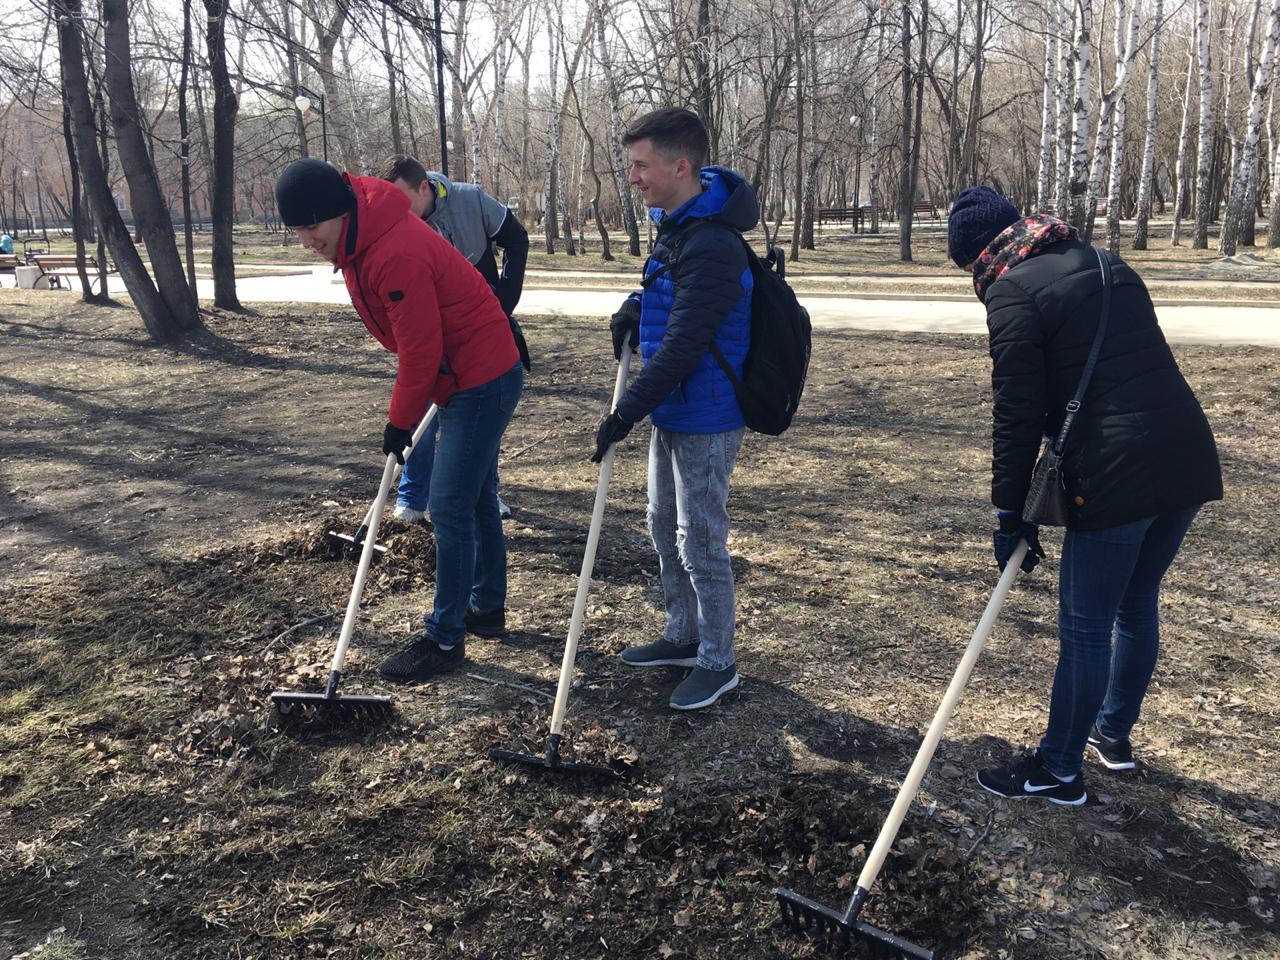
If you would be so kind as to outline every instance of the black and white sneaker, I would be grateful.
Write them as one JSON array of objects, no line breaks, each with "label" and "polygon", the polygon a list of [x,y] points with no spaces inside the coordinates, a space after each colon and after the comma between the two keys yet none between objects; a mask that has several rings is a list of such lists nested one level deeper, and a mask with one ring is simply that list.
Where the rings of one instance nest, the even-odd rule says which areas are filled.
[{"label": "black and white sneaker", "polygon": [[626,648],[620,657],[628,665],[642,667],[673,666],[692,667],[697,666],[698,643],[674,644],[664,639],[660,639],[652,643]]},{"label": "black and white sneaker", "polygon": [[1132,748],[1129,739],[1125,738],[1114,740],[1108,739],[1100,733],[1095,725],[1090,731],[1087,741],[1087,745],[1104,765],[1109,769],[1114,771],[1134,769],[1136,765],[1132,752]]},{"label": "black and white sneaker", "polygon": [[1078,774],[1073,780],[1065,783],[1045,768],[1041,762],[1037,751],[1030,751],[1010,766],[985,769],[978,772],[977,781],[981,787],[991,793],[1001,797],[1012,799],[1039,798],[1059,805],[1076,806],[1082,805],[1088,800],[1082,776]]}]

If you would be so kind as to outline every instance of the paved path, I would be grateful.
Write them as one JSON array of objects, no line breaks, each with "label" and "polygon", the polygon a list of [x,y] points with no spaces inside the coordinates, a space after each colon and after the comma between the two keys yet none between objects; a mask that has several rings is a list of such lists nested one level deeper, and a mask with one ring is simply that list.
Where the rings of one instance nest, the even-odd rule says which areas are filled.
[{"label": "paved path", "polygon": [[[907,299],[878,298],[873,294],[844,297],[832,293],[801,298],[817,328],[853,330],[985,334],[985,310],[977,300]],[[1159,306],[1160,323],[1170,341],[1184,343],[1252,344],[1280,348],[1280,304],[1226,306],[1219,304],[1183,304]],[[346,287],[326,266],[310,268],[294,267],[298,272],[287,276],[249,277],[238,280],[237,288],[242,302],[302,302],[349,303]],[[549,278],[543,273],[536,284],[526,288],[518,310],[521,316],[608,316],[619,306],[627,288],[624,281],[614,289],[569,287],[561,289],[543,285]],[[212,281],[199,280],[200,298],[212,299]],[[123,292],[123,283],[113,276],[111,286],[112,292]]]}]

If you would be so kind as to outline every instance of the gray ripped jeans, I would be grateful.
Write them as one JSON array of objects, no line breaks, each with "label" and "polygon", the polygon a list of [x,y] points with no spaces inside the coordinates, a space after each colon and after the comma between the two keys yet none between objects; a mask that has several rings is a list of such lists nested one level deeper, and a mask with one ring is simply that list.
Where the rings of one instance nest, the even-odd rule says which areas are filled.
[{"label": "gray ripped jeans", "polygon": [[727,543],[729,524],[727,505],[730,479],[744,433],[743,429],[711,434],[690,434],[667,431],[653,427],[649,460],[647,522],[659,558],[667,621],[663,639],[676,644],[699,643],[698,666],[718,671],[735,665],[733,646],[735,623],[734,583]]}]

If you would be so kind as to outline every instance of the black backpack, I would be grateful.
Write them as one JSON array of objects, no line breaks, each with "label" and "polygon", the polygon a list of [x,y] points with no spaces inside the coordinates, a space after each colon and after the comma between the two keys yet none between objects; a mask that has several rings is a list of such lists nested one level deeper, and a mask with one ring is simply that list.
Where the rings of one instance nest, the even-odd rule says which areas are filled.
[{"label": "black backpack", "polygon": [[683,242],[702,225],[715,225],[734,232],[743,242],[753,282],[750,324],[750,343],[740,380],[713,338],[709,349],[732,385],[747,427],[756,432],[777,436],[789,427],[797,409],[804,386],[811,352],[811,322],[808,314],[785,279],[785,259],[781,247],[772,247],[764,261],[760,259],[740,232],[724,224],[699,219],[686,227],[675,240],[670,261],[643,281],[646,287],[660,275],[675,268]]}]

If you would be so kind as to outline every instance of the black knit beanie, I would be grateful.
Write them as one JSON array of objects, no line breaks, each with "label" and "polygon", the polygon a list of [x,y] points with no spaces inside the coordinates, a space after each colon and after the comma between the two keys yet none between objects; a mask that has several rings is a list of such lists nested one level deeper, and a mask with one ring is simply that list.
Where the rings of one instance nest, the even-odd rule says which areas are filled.
[{"label": "black knit beanie", "polygon": [[288,165],[278,178],[275,187],[276,204],[282,223],[287,226],[308,226],[346,214],[355,206],[355,197],[339,171],[333,166],[318,159],[304,157]]},{"label": "black knit beanie", "polygon": [[953,203],[948,221],[948,254],[955,264],[962,268],[975,261],[992,240],[1020,218],[1020,212],[1008,200],[988,187],[967,187],[959,193]]}]

